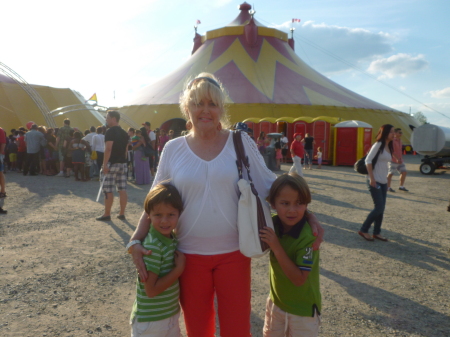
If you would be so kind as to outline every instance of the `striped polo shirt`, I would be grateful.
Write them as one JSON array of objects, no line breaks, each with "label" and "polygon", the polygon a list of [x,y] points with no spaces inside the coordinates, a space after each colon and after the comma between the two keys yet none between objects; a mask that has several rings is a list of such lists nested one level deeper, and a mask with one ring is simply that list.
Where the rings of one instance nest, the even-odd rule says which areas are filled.
[{"label": "striped polo shirt", "polygon": [[[131,322],[135,318],[140,322],[159,321],[171,317],[180,311],[179,303],[179,284],[177,280],[163,292],[153,298],[149,298],[146,294],[144,284],[138,277],[136,284],[136,299],[134,303],[131,315]],[[170,272],[174,267],[174,255],[177,245],[177,239],[172,232],[172,238],[167,238],[157,231],[151,226],[150,230],[143,243],[144,248],[152,251],[152,255],[144,256],[144,260],[147,270],[156,274],[161,278]]]}]

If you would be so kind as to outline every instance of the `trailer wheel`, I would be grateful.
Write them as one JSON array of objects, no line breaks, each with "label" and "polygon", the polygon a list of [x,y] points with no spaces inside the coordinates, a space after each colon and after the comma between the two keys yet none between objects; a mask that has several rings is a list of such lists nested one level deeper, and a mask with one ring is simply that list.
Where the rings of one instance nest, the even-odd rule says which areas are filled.
[{"label": "trailer wheel", "polygon": [[420,171],[422,174],[429,175],[433,174],[436,168],[434,164],[431,162],[429,163],[422,163],[420,167]]}]

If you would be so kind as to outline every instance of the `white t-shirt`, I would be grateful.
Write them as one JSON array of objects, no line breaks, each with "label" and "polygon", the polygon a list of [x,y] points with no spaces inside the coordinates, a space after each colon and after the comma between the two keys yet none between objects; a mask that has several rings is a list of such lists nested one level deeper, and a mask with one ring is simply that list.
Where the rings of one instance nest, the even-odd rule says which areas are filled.
[{"label": "white t-shirt", "polygon": [[92,140],[93,138],[96,134],[96,132],[92,132],[88,134],[87,134],[83,139],[88,142],[89,142],[89,143],[92,147]]},{"label": "white t-shirt", "polygon": [[148,134],[150,141],[154,141],[156,140],[156,136],[154,132],[153,131],[149,131]]},{"label": "white t-shirt", "polygon": [[[392,160],[392,156],[390,152],[384,149],[379,155],[377,161],[373,170],[373,174],[376,182],[383,184],[387,184],[388,166],[388,162]],[[368,164],[372,164],[372,161],[377,153],[381,146],[381,142],[375,142],[372,146],[365,160],[366,165]]]},{"label": "white t-shirt", "polygon": [[285,135],[284,137],[282,137],[280,141],[282,144],[281,144],[284,149],[288,143],[288,139]]},{"label": "white t-shirt", "polygon": [[[178,249],[184,253],[206,255],[223,254],[239,250],[239,243],[237,227],[237,209],[239,197],[239,192],[237,184],[239,178],[236,165],[236,155],[233,142],[232,132],[230,131],[228,139],[221,153],[211,161],[206,161],[198,157],[190,148],[185,137],[179,137],[168,142],[162,152],[157,174],[152,186],[169,179],[179,191],[183,200],[184,210],[181,215],[176,230],[179,243]],[[272,183],[276,179],[276,175],[267,168],[254,142],[246,133],[242,133],[243,144],[250,163],[250,172],[257,191],[263,198],[267,196]]]},{"label": "white t-shirt", "polygon": [[105,140],[104,142],[105,136],[102,134],[97,134],[92,137],[92,142],[91,149],[92,151],[103,152],[105,151]]}]

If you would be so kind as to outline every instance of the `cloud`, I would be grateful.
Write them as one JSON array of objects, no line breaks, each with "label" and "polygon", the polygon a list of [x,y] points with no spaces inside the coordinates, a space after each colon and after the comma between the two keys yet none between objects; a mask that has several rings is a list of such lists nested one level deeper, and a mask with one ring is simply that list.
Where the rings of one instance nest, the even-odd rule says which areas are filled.
[{"label": "cloud", "polygon": [[434,98],[450,98],[450,87],[448,87],[441,90],[431,91],[428,93]]},{"label": "cloud", "polygon": [[368,72],[374,74],[381,74],[380,78],[384,78],[405,77],[412,74],[424,69],[428,66],[428,61],[426,61],[424,55],[420,54],[417,56],[413,56],[408,54],[401,53],[394,55],[387,58],[380,58],[372,62],[368,68]]},{"label": "cloud", "polygon": [[[391,34],[383,32],[373,32],[366,29],[345,27],[323,24],[325,23],[317,24],[312,21],[308,21],[302,24],[294,24],[295,32],[294,37],[296,44],[296,53],[317,70],[328,75],[339,72],[351,70],[353,65],[359,65],[364,61],[368,62],[375,58],[393,51],[392,45],[398,38]],[[271,25],[271,27],[287,32],[292,25],[290,21],[277,25]]]}]

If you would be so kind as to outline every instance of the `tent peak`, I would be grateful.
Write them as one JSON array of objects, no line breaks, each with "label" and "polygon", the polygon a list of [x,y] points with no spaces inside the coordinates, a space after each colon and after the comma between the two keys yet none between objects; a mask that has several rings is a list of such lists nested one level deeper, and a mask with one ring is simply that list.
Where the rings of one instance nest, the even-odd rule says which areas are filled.
[{"label": "tent peak", "polygon": [[[251,16],[249,12],[252,8],[252,6],[246,2],[245,2],[240,5],[239,5],[238,9],[240,10],[240,14],[230,23],[226,26],[242,26],[248,24],[252,16]],[[255,20],[255,24],[258,26],[263,27],[265,26]]]},{"label": "tent peak", "polygon": [[239,10],[244,11],[244,10],[248,11],[252,9],[252,6],[246,2],[242,3],[240,6],[239,4],[239,8],[238,6]]}]

